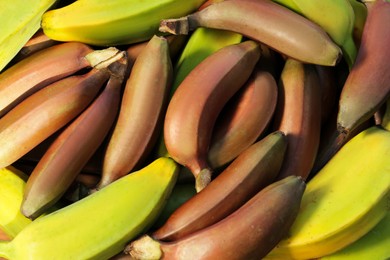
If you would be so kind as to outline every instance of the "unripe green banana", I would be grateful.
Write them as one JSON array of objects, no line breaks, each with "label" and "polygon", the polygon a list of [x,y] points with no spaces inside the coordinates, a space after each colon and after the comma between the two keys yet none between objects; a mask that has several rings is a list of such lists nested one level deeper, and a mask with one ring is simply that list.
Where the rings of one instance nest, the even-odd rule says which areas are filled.
[{"label": "unripe green banana", "polygon": [[350,3],[354,11],[355,17],[354,22],[354,26],[353,35],[356,46],[359,47],[361,42],[361,39],[364,28],[365,23],[367,16],[367,6],[362,2],[358,0],[349,0]]},{"label": "unripe green banana", "polygon": [[26,2],[22,0],[17,0],[15,1],[3,1],[1,5],[0,16],[2,26],[0,38],[0,72],[4,68],[19,51],[23,46],[40,28],[41,18],[42,14],[51,7],[57,0],[49,0],[39,1],[37,0],[29,1],[27,5]]},{"label": "unripe green banana", "polygon": [[0,257],[14,260],[21,259],[38,259],[42,260],[63,259],[78,259],[82,260],[89,259],[108,259],[123,250],[126,243],[148,229],[156,219],[170,194],[176,182],[178,171],[177,165],[171,158],[159,158],[140,170],[132,173],[79,201],[35,220],[22,231],[11,242],[0,242]]},{"label": "unripe green banana", "polygon": [[213,3],[201,10],[186,16],[176,19],[165,19],[160,22],[160,31],[175,34],[186,34],[199,27],[203,27],[228,30],[239,33],[247,37],[265,44],[289,57],[308,63],[332,66],[338,62],[342,54],[342,52],[338,45],[333,42],[322,27],[283,6],[268,0],[226,0],[221,2]]},{"label": "unripe green banana", "polygon": [[5,168],[0,169],[0,229],[4,231],[10,238],[14,238],[18,233],[31,223],[31,220],[22,215],[20,211],[20,207],[22,202],[24,191],[25,186],[28,176],[14,167],[10,166]]},{"label": "unripe green banana", "polygon": [[60,41],[77,41],[93,45],[108,46],[128,44],[148,40],[158,32],[159,23],[161,19],[168,17],[179,17],[190,13],[198,8],[205,0],[188,0],[184,1],[170,0],[113,0],[109,1],[91,0],[79,0],[61,8],[48,11],[42,16],[42,27],[45,34],[52,39]]},{"label": "unripe green banana", "polygon": [[362,132],[347,142],[321,170],[309,181],[302,199],[301,208],[295,221],[285,238],[275,248],[265,259],[312,259],[331,254],[351,244],[371,230],[380,221],[384,218],[388,211],[390,195],[390,168],[388,164],[388,158],[390,154],[390,133],[382,128],[374,126]]}]

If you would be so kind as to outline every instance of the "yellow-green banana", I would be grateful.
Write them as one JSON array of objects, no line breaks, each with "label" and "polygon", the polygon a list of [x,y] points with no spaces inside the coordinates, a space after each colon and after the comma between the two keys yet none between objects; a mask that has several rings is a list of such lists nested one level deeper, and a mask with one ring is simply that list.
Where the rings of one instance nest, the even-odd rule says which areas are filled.
[{"label": "yellow-green banana", "polygon": [[303,197],[300,211],[286,238],[280,242],[268,256],[267,259],[311,259],[325,256],[337,251],[353,243],[367,233],[384,218],[388,211],[390,196],[390,167],[388,161],[390,154],[390,133],[382,128],[374,126],[363,131],[347,142],[331,160],[309,181]]},{"label": "yellow-green banana", "polygon": [[26,5],[26,1],[20,0],[14,1],[2,1],[0,11],[0,20],[2,27],[0,37],[0,71],[6,66],[32,36],[39,30],[42,14],[54,4],[57,0],[40,0],[42,1],[34,0],[30,1]]},{"label": "yellow-green banana", "polygon": [[272,0],[289,8],[321,26],[329,35],[335,43],[339,45],[342,50],[347,63],[350,68],[356,59],[357,49],[353,37],[354,24],[355,20],[355,14],[349,0],[323,0],[319,1],[305,0]]},{"label": "yellow-green banana", "polygon": [[143,41],[150,39],[154,34],[158,33],[158,29],[160,20],[167,17],[178,17],[189,13],[197,9],[206,0],[188,0],[184,1],[172,0],[113,0],[109,1],[91,0],[78,0],[64,7],[48,11],[42,16],[42,27],[45,34],[52,39],[60,41],[79,41],[85,43],[102,46],[126,44]]},{"label": "yellow-green banana", "polygon": [[12,166],[11,166],[0,169],[0,229],[4,231],[10,238],[14,237],[29,224],[31,223],[31,220],[27,218],[20,212],[20,208],[22,201],[27,178],[28,176],[19,170]]},{"label": "yellow-green banana", "polygon": [[363,30],[367,16],[368,11],[367,10],[367,6],[362,2],[358,0],[349,0],[350,3],[354,11],[355,16],[354,23],[353,37],[356,45],[358,48],[360,45],[361,38],[362,36]]},{"label": "yellow-green banana", "polygon": [[176,182],[178,170],[177,165],[171,158],[159,158],[140,170],[132,173],[114,182],[102,189],[70,205],[35,220],[23,230],[10,242],[0,242],[0,257],[13,260],[22,259],[38,259],[42,260],[63,259],[108,259],[123,250],[126,243],[150,227],[157,218],[161,211]]}]

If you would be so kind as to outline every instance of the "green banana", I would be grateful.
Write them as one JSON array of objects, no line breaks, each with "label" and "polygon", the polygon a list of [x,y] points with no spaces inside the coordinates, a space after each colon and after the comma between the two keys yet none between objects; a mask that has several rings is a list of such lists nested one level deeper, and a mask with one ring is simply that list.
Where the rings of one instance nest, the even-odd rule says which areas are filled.
[{"label": "green banana", "polygon": [[4,1],[1,3],[0,16],[2,27],[0,37],[0,72],[5,67],[20,50],[29,39],[39,30],[42,16],[45,11],[52,7],[56,0],[46,0],[40,1],[36,0],[30,1],[26,5],[26,1],[20,0],[14,1]]},{"label": "green banana", "polygon": [[31,223],[31,220],[27,218],[20,212],[20,208],[22,201],[25,187],[28,176],[13,166],[11,166],[0,169],[0,229],[2,230],[11,238],[15,237],[18,233]]},{"label": "green banana", "polygon": [[149,39],[158,32],[159,23],[161,19],[168,17],[178,17],[190,13],[198,8],[205,0],[188,0],[184,1],[170,0],[113,0],[109,1],[91,0],[78,0],[64,7],[48,11],[42,17],[42,28],[44,32],[49,38],[60,41],[77,41],[94,45],[105,46],[121,45],[144,41]]},{"label": "green banana", "polygon": [[390,168],[388,162],[388,158],[390,154],[390,133],[382,128],[374,126],[361,132],[345,144],[339,151],[308,183],[303,197],[300,211],[287,236],[273,250],[265,259],[311,259],[325,256],[335,252],[347,246],[362,237],[384,218],[388,211],[390,196]]},{"label": "green banana", "polygon": [[362,2],[358,0],[349,0],[350,3],[354,11],[355,17],[354,22],[354,26],[353,35],[356,46],[359,47],[360,45],[362,35],[368,11],[367,10],[367,6]]},{"label": "green banana", "polygon": [[23,230],[10,242],[0,242],[0,256],[9,259],[38,259],[42,260],[61,259],[108,259],[123,250],[127,242],[137,236],[151,226],[160,213],[176,182],[178,171],[177,165],[171,158],[159,158],[140,170],[132,173],[96,192],[70,205],[35,220]]}]

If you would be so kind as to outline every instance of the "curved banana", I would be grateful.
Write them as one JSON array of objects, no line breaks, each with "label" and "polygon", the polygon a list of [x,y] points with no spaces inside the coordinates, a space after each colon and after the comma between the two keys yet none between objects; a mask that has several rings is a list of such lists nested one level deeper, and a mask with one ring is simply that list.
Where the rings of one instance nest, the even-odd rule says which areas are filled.
[{"label": "curved banana", "polygon": [[2,27],[2,31],[0,37],[0,72],[5,67],[20,50],[27,41],[39,30],[42,16],[45,11],[52,7],[56,0],[32,1],[27,4],[22,0],[17,0],[15,1],[3,2],[1,5],[0,14]]},{"label": "curved banana", "polygon": [[0,169],[0,228],[9,238],[13,238],[22,230],[31,223],[31,220],[27,218],[20,212],[20,208],[22,201],[25,187],[28,176],[13,166],[10,166],[5,168]]},{"label": "curved banana", "polygon": [[358,47],[360,46],[362,34],[364,29],[365,23],[367,16],[367,6],[362,2],[358,0],[349,0],[350,3],[354,11],[355,17],[354,22],[354,26],[353,35],[356,46]]},{"label": "curved banana", "polygon": [[269,185],[256,194],[246,203],[230,215],[215,224],[183,238],[172,242],[161,242],[154,240],[148,236],[144,236],[128,245],[125,250],[134,259],[176,259],[180,260],[195,259],[227,259],[231,260],[254,259],[261,259],[281,240],[285,233],[292,224],[298,213],[301,202],[302,195],[305,189],[305,183],[300,177],[294,176],[290,176],[282,180]]},{"label": "curved banana", "polygon": [[245,84],[225,106],[221,112],[215,124],[213,131],[208,154],[208,161],[212,169],[219,168],[226,165],[236,158],[237,156],[256,141],[264,133],[272,118],[277,104],[278,87],[274,77],[268,72],[255,68],[251,76]]},{"label": "curved banana", "polygon": [[172,78],[172,65],[169,52],[168,42],[165,37],[154,36],[148,43],[138,56],[132,68],[131,73],[126,82],[118,117],[111,135],[104,155],[103,164],[102,176],[97,188],[99,189],[107,185],[113,181],[129,173],[135,167],[141,163],[150,152],[162,127],[162,122],[166,107],[169,90]]},{"label": "curved banana", "polygon": [[64,257],[70,259],[108,259],[123,250],[126,243],[150,227],[160,213],[177,179],[178,168],[176,163],[170,158],[160,158],[141,169],[128,175],[81,200],[35,220],[22,231],[10,242],[0,242],[0,256],[9,259],[37,259],[46,260]]},{"label": "curved banana", "polygon": [[196,179],[196,190],[200,192],[211,180],[211,170],[207,160],[207,154],[212,134],[212,130],[218,115],[229,99],[242,87],[249,77],[254,67],[260,56],[260,49],[257,43],[249,40],[241,43],[227,46],[214,53],[205,59],[191,71],[179,86],[170,100],[165,117],[164,128],[164,139],[169,155],[179,163],[184,166],[190,169]]},{"label": "curved banana", "polygon": [[184,1],[170,0],[162,0],[158,1],[152,0],[113,0],[109,1],[89,0],[84,0],[80,1],[76,1],[64,7],[48,11],[42,16],[42,28],[45,34],[52,39],[60,41],[76,41],[99,46],[110,46],[128,44],[148,40],[158,33],[158,29],[160,20],[167,17],[179,17],[195,11],[205,0],[188,0]]},{"label": "curved banana", "polygon": [[253,0],[226,0],[221,2],[213,3],[201,10],[178,19],[165,19],[160,22],[160,31],[175,34],[186,34],[190,31],[200,27],[214,28],[227,30],[239,33],[247,37],[265,44],[285,55],[303,62],[332,66],[336,64],[342,55],[342,50],[331,39],[322,28],[309,20],[283,6],[268,0],[263,1]]},{"label": "curved banana", "polygon": [[384,218],[388,211],[388,204],[390,197],[390,169],[388,165],[388,156],[390,152],[390,132],[374,126],[362,132],[347,142],[321,170],[309,181],[302,199],[301,209],[286,238],[279,243],[266,259],[313,259],[334,253],[359,239],[369,231],[380,221]]},{"label": "curved banana", "polygon": [[125,55],[119,61],[115,62],[108,67],[110,71],[111,75],[105,87],[96,99],[78,116],[68,125],[61,132],[55,139],[39,161],[27,180],[21,208],[22,213],[27,217],[34,219],[40,215],[59,200],[69,188],[82,169],[103,142],[112,126],[119,110],[122,86],[127,68],[127,58]]}]

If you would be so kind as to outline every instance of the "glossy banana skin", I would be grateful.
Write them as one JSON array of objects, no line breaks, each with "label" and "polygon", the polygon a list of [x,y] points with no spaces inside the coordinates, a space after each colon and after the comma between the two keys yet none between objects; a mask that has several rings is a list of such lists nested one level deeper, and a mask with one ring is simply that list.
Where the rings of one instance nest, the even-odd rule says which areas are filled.
[{"label": "glossy banana skin", "polygon": [[[162,259],[229,259],[233,260],[250,259],[262,259],[282,238],[286,233],[296,217],[300,206],[302,196],[305,189],[305,183],[300,177],[294,176],[290,176],[282,180],[274,183],[268,186],[256,194],[245,204],[227,217],[213,225],[193,234],[172,242],[153,242],[159,246],[156,256],[159,252]],[[137,255],[138,246],[135,241],[124,250],[136,259],[146,259]]]},{"label": "glossy banana skin", "polygon": [[162,122],[167,103],[167,99],[172,78],[173,71],[170,56],[168,42],[164,37],[154,36],[145,47],[139,55],[134,64],[130,75],[127,80],[122,98],[121,105],[118,118],[115,125],[104,155],[102,177],[97,188],[101,188],[107,185],[113,181],[127,174],[148,155],[156,141],[157,135],[162,127]]},{"label": "glossy banana skin", "polygon": [[44,87],[56,81],[72,74],[91,65],[85,57],[94,50],[90,47],[80,43],[63,43],[58,45],[47,48],[28,57],[15,64],[0,74],[0,117],[5,114],[28,96],[34,93]]},{"label": "glossy banana skin", "polygon": [[26,185],[23,201],[21,208],[22,213],[29,218],[35,218],[44,212],[61,198],[75,180],[77,176],[104,140],[116,119],[120,104],[122,85],[127,68],[127,58],[125,55],[123,58],[109,66],[110,73],[112,73],[102,93],[73,121],[63,130],[50,146],[31,173]]},{"label": "glossy banana skin", "polygon": [[9,259],[52,259],[65,257],[72,259],[108,259],[123,250],[126,243],[149,228],[158,216],[176,182],[178,171],[177,164],[170,158],[161,158],[154,161],[145,167],[124,177],[119,180],[79,201],[44,216],[36,219],[10,242],[0,242],[0,256]]},{"label": "glossy banana skin", "polygon": [[245,150],[223,171],[207,186],[200,192],[185,203],[174,212],[161,228],[152,233],[152,237],[158,240],[167,241],[175,241],[218,222],[240,207],[259,191],[274,181],[281,167],[286,149],[287,145],[287,141],[285,135],[280,132],[274,132],[265,137]]},{"label": "glossy banana skin", "polygon": [[184,166],[190,169],[196,179],[196,187],[197,191],[202,190],[211,181],[211,170],[207,160],[207,154],[210,143],[213,128],[219,113],[227,102],[245,83],[248,79],[254,67],[260,56],[260,49],[258,44],[253,41],[247,41],[242,43],[226,46],[204,60],[190,72],[180,85],[170,100],[165,117],[164,126],[164,139],[169,155],[179,163]]},{"label": "glossy banana skin", "polygon": [[178,19],[170,19],[162,20],[160,24],[160,31],[176,34],[186,34],[190,31],[200,27],[223,29],[239,33],[250,38],[265,44],[289,57],[308,63],[332,66],[338,62],[341,56],[341,50],[329,37],[323,29],[309,20],[294,12],[278,4],[271,1],[245,0],[227,0],[220,2],[211,4],[202,10]]},{"label": "glossy banana skin", "polygon": [[0,119],[0,168],[5,167],[13,163],[48,137],[67,124],[85,109],[97,95],[101,87],[109,77],[110,73],[105,69],[92,69],[90,72],[80,75],[71,76],[51,84],[30,96],[19,104]]},{"label": "glossy banana skin", "polygon": [[321,124],[321,90],[318,76],[314,67],[310,64],[304,64],[296,60],[288,59],[283,69],[279,83],[279,97],[273,124],[273,129],[281,131],[286,134],[288,141],[288,146],[284,162],[278,178],[281,179],[289,175],[298,175],[305,179],[307,178],[311,170],[315,160],[320,140]]},{"label": "glossy banana skin", "polygon": [[233,160],[242,152],[257,140],[265,131],[273,117],[277,102],[278,87],[274,77],[268,72],[255,68],[250,78],[245,85],[226,105],[221,112],[214,127],[210,146],[208,154],[208,160],[212,169],[220,168]]},{"label": "glossy banana skin", "polygon": [[389,67],[390,53],[387,48],[390,44],[390,27],[386,25],[390,23],[390,2],[383,0],[378,0],[372,4],[372,7],[368,9],[368,13],[356,62],[349,74],[342,90],[339,103],[339,112],[337,122],[339,131],[347,135],[365,121],[372,117],[377,110],[385,103],[390,95],[390,80]]}]

